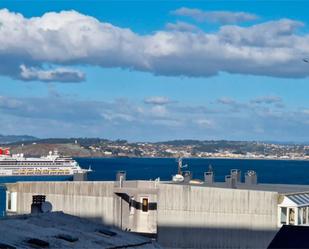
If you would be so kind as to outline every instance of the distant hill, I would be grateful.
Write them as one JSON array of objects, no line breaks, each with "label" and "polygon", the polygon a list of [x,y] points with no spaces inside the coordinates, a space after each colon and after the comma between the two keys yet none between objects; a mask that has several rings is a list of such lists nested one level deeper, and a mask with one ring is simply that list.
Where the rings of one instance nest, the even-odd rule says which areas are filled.
[{"label": "distant hill", "polygon": [[38,140],[38,138],[32,136],[24,135],[1,135],[0,133],[0,144],[9,144],[19,142],[24,142]]},{"label": "distant hill", "polygon": [[222,157],[228,156],[233,158],[237,157],[257,155],[261,158],[269,157],[274,158],[305,159],[309,159],[309,147],[302,145],[290,144],[286,145],[253,141],[242,141],[212,140],[205,141],[199,140],[177,140],[153,143],[129,142],[125,140],[111,140],[99,138],[47,138],[41,139],[31,136],[6,136],[0,135],[0,144],[3,147],[10,147],[11,154],[22,153],[28,156],[37,156],[46,155],[51,151],[58,151],[63,155],[75,157],[177,157],[184,154],[187,157],[211,157],[210,153]]}]

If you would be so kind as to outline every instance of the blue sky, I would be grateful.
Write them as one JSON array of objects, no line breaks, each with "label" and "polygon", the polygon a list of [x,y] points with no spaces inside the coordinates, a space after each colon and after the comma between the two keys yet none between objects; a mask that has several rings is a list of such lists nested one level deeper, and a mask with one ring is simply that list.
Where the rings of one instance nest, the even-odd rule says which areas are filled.
[{"label": "blue sky", "polygon": [[309,106],[308,102],[309,82],[309,64],[302,60],[309,57],[309,18],[307,12],[309,2],[304,1],[61,1],[1,1],[0,6],[0,120],[1,134],[26,134],[42,137],[99,137],[113,139],[127,139],[131,141],[158,141],[174,139],[201,139],[254,140],[309,142]]}]

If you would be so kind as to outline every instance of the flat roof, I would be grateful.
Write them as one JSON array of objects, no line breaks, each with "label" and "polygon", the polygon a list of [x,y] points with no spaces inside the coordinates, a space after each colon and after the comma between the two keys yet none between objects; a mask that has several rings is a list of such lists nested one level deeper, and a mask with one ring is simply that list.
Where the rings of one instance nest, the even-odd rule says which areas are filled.
[{"label": "flat roof", "polygon": [[[150,239],[127,232],[121,231],[117,229],[113,229],[86,219],[66,214],[62,212],[52,212],[43,214],[10,216],[0,219],[0,244],[9,246],[4,248],[31,248],[33,247],[60,248],[125,248],[129,247],[145,249],[162,248]],[[37,246],[41,243],[41,247]],[[43,245],[45,241],[45,247]]]},{"label": "flat roof", "polygon": [[305,192],[309,192],[309,185],[304,185],[284,184],[267,184],[263,183],[253,184],[238,183],[236,184],[236,188],[232,188],[227,185],[227,183],[223,182],[215,182],[212,184],[203,183],[199,184],[184,183],[168,182],[168,184],[182,185],[186,185],[202,187],[227,188],[225,189],[236,189],[251,190],[262,191],[277,192],[280,194],[292,193]]}]

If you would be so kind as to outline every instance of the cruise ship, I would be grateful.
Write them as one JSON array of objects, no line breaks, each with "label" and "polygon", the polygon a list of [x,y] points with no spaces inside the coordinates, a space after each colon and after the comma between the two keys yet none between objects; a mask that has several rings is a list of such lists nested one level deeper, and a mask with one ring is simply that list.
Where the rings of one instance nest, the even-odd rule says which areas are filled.
[{"label": "cruise ship", "polygon": [[70,157],[66,157],[59,155],[57,151],[49,152],[49,155],[36,158],[34,157],[26,157],[22,154],[15,154],[11,155],[9,150],[0,148],[0,177],[15,176],[69,176],[73,175],[77,173],[85,173],[91,171],[91,169],[82,169],[76,161]]}]

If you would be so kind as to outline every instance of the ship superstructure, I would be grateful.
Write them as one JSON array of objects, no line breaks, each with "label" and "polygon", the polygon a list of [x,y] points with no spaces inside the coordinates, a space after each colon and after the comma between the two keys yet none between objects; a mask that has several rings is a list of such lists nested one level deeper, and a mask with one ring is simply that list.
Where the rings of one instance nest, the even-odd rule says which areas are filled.
[{"label": "ship superstructure", "polygon": [[49,152],[49,155],[40,157],[26,157],[22,154],[15,154],[11,155],[8,149],[0,149],[0,176],[28,176],[26,175],[35,176],[48,176],[73,175],[77,173],[83,173],[91,170],[82,169],[76,161],[70,157],[60,156],[57,151]]}]

